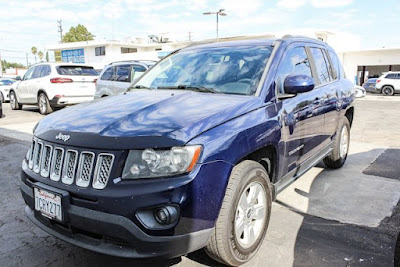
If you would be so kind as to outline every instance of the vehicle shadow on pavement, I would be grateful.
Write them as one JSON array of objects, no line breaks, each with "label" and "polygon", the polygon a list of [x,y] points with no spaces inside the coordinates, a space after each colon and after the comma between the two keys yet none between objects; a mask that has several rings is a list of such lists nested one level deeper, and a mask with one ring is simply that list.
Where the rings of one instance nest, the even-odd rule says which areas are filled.
[{"label": "vehicle shadow on pavement", "polygon": [[[375,164],[380,155],[384,154],[383,149],[374,149],[369,151],[357,153],[349,155],[346,163],[341,169],[335,170],[327,169],[321,161],[315,168],[324,168],[314,179],[310,179],[311,183],[306,185],[307,181],[293,184],[295,186],[288,188],[292,194],[297,194],[297,198],[307,199],[308,205],[306,209],[279,201],[277,202],[303,216],[303,221],[298,231],[294,247],[294,257],[293,266],[393,266],[394,251],[397,235],[400,230],[400,209],[399,205],[400,191],[400,182],[396,180],[363,174],[364,170]],[[382,168],[390,168],[390,164],[378,166]],[[395,149],[399,154],[400,149]]]}]

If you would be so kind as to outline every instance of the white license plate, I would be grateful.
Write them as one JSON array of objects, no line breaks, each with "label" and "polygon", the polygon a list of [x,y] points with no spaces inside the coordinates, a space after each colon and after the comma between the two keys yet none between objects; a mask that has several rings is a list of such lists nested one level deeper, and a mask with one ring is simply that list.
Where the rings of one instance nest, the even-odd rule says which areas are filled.
[{"label": "white license plate", "polygon": [[62,209],[61,196],[58,195],[48,191],[34,187],[35,209],[35,210],[39,211],[42,215],[50,219],[55,219],[61,221],[62,221]]}]

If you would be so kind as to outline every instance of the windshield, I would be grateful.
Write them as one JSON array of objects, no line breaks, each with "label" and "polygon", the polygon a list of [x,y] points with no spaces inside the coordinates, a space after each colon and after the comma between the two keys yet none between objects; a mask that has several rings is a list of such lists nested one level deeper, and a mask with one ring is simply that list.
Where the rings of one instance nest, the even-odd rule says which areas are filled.
[{"label": "windshield", "polygon": [[129,90],[133,90],[136,88],[193,90],[205,92],[234,94],[251,95],[256,91],[267,61],[272,51],[272,46],[236,46],[234,47],[209,48],[198,50],[181,51],[165,58],[139,79]]}]

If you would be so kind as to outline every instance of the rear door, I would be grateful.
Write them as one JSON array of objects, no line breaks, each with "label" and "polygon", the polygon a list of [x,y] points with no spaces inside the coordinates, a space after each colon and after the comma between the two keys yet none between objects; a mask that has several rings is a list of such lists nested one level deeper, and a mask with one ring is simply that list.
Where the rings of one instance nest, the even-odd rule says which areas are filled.
[{"label": "rear door", "polygon": [[114,72],[115,68],[112,66],[108,66],[101,75],[101,76],[97,82],[96,87],[96,93],[97,97],[99,97],[108,96],[112,94],[111,89],[113,84],[112,80],[114,77]]},{"label": "rear door", "polygon": [[72,81],[68,82],[58,83],[64,88],[60,88],[60,93],[67,97],[70,96],[72,97],[77,96],[84,96],[86,97],[93,96],[95,91],[95,81],[99,76],[92,66],[71,65],[60,65],[56,67],[57,77],[64,79],[69,79]]},{"label": "rear door", "polygon": [[113,79],[112,87],[109,88],[113,95],[119,94],[125,92],[130,85],[130,81],[132,64],[122,64],[124,65],[119,65],[115,66],[114,78]]}]

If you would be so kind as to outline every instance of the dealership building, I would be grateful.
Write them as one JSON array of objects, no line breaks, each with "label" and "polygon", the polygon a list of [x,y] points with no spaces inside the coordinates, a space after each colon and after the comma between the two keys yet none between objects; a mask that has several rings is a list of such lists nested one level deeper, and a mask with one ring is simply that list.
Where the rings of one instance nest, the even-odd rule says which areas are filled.
[{"label": "dealership building", "polygon": [[[91,65],[96,69],[103,69],[105,65],[115,61],[134,60],[159,60],[173,51],[187,46],[194,43],[189,41],[179,42],[170,41],[166,38],[160,40],[135,38],[130,40],[120,41],[102,41],[98,40],[50,45],[45,48],[49,51],[54,51],[56,61],[62,62],[83,63]],[[346,46],[343,42],[343,37],[327,31],[304,32],[304,35],[326,42],[336,49],[344,67],[347,77],[355,83],[360,85],[370,77],[379,77],[383,72],[394,71],[400,71],[400,48],[385,48],[366,50],[352,50],[346,51]],[[243,36],[220,38],[219,41],[239,40],[250,38],[275,38],[281,35],[273,34],[267,34],[256,36]],[[198,42],[211,42],[216,41],[213,39]]]}]

